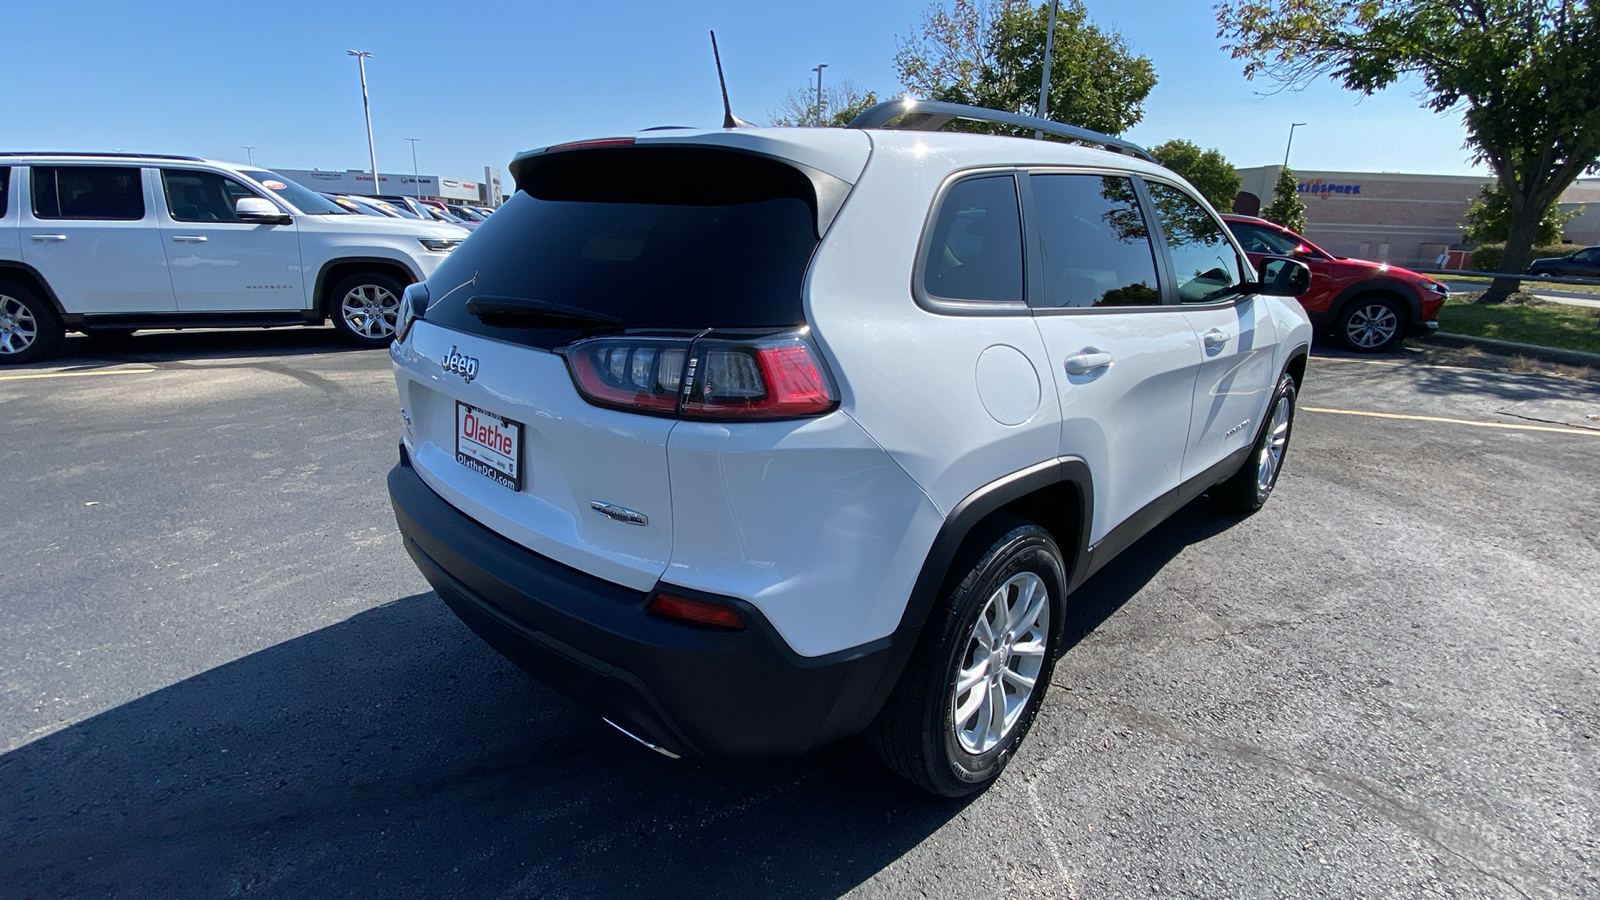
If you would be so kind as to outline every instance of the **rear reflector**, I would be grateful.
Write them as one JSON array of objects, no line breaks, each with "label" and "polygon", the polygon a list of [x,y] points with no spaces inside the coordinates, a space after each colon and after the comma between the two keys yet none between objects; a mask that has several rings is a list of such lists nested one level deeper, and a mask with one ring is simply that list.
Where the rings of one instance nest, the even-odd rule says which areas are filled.
[{"label": "rear reflector", "polygon": [[719,629],[742,631],[746,626],[738,611],[727,606],[658,592],[652,599],[647,607],[650,612],[663,617]]}]

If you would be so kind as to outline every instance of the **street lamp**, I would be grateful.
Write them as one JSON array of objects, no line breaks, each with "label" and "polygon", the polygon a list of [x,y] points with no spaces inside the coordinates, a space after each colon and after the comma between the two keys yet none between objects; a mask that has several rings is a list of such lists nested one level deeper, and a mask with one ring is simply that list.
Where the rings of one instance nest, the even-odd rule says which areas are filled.
[{"label": "street lamp", "polygon": [[[1036,112],[1039,119],[1048,119],[1048,92],[1050,81],[1050,72],[1053,53],[1053,40],[1058,11],[1058,0],[1052,0],[1049,11],[1041,81],[1040,96]],[[1043,139],[1042,131],[1036,130],[1035,139]]]},{"label": "street lamp", "polygon": [[357,57],[360,74],[362,94],[369,144],[369,155],[373,180],[373,194],[381,193],[378,170],[376,165],[375,146],[373,138],[367,85],[364,68],[364,60],[373,56],[372,52],[352,50],[347,50],[347,55]]},{"label": "street lamp", "polygon": [[817,74],[816,105],[816,124],[820,127],[823,123],[822,113],[823,107],[822,90],[823,70],[829,64],[820,64],[813,69]]},{"label": "street lamp", "polygon": [[253,145],[241,145],[241,149],[246,149],[247,153],[247,164],[253,165],[253,157],[252,152],[256,147]]},{"label": "street lamp", "polygon": [[412,137],[405,138],[411,145],[411,150],[413,158],[413,173],[414,177],[413,181],[414,195],[420,198],[420,181],[417,166],[416,149],[415,145],[420,139]]},{"label": "street lamp", "polygon": [[1301,122],[1291,124],[1288,140],[1286,147],[1285,156],[1283,166],[1284,170],[1288,168],[1289,156],[1295,128],[1306,125],[1308,123]]}]

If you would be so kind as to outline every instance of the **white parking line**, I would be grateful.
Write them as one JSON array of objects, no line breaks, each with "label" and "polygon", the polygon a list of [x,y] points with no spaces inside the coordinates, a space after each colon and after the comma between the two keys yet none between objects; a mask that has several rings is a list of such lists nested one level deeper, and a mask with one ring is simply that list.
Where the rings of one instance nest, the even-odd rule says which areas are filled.
[{"label": "white parking line", "polygon": [[1310,407],[1301,406],[1298,411],[1306,412],[1428,422],[1502,429],[1584,435],[1592,437],[1600,437],[1600,429],[1591,429],[1576,427],[1557,427],[1480,421],[1428,416],[1352,410]]},{"label": "white parking line", "polygon": [[131,369],[98,369],[60,372],[32,373],[13,375],[0,375],[0,381],[97,376],[143,374],[159,371],[153,367]]}]

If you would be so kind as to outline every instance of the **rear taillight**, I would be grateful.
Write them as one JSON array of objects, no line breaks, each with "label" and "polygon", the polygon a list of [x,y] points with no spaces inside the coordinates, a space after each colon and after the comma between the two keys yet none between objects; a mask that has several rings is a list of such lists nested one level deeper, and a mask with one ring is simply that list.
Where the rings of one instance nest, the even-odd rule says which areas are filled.
[{"label": "rear taillight", "polygon": [[562,350],[580,393],[592,403],[634,411],[677,416],[688,419],[737,420],[798,418],[825,414],[837,406],[838,398],[817,353],[798,331],[751,340],[712,338],[605,337],[581,341]]}]

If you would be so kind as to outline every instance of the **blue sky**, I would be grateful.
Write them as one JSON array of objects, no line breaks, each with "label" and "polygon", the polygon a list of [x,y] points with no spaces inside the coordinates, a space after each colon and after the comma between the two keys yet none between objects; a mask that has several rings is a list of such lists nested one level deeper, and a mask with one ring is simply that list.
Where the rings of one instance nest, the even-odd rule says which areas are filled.
[{"label": "blue sky", "polygon": [[[928,0],[816,0],[807,3],[693,2],[421,2],[97,3],[63,1],[10,5],[5,13],[7,89],[0,105],[0,150],[121,150],[177,153],[243,161],[248,143],[258,164],[291,168],[367,168],[367,148],[356,65],[346,48],[372,50],[368,70],[379,166],[389,173],[411,169],[409,137],[415,137],[421,171],[475,180],[486,164],[502,168],[519,149],[661,125],[716,126],[722,112],[706,30],[716,28],[736,113],[763,124],[789,89],[810,83],[812,66],[828,62],[826,77],[898,94],[892,61],[897,36],[910,33]],[[1146,118],[1125,136],[1148,145],[1179,136],[1220,150],[1238,167],[1281,163],[1290,122],[1300,121],[1291,162],[1296,168],[1474,174],[1458,115],[1431,114],[1405,86],[1368,99],[1323,83],[1302,92],[1262,95],[1271,85],[1247,83],[1219,44],[1209,2],[1087,0],[1091,17],[1152,59],[1160,79],[1146,105]]]}]

